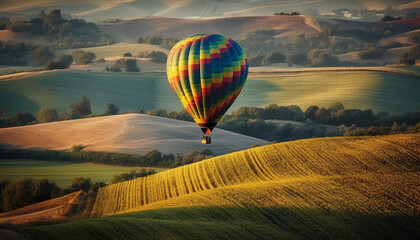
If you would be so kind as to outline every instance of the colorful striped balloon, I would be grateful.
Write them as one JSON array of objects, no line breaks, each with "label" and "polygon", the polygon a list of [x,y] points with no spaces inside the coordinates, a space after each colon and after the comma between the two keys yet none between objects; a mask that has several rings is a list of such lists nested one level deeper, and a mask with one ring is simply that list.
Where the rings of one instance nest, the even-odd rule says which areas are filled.
[{"label": "colorful striped balloon", "polygon": [[241,47],[236,42],[229,38],[215,34],[208,35],[204,34],[198,34],[180,41],[172,48],[168,56],[167,65],[167,74],[170,85],[179,98],[183,105],[205,134],[210,134],[213,129],[238,96],[244,86],[248,73],[248,61],[245,53]]}]

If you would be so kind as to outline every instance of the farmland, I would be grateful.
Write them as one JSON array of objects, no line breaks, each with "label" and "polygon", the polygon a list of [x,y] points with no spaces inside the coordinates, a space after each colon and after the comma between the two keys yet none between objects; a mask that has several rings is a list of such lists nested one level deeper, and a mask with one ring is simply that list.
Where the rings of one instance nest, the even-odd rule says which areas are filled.
[{"label": "farmland", "polygon": [[123,237],[131,240],[139,236],[155,239],[180,237],[190,239],[210,239],[214,238],[233,239],[257,239],[288,238],[295,239],[316,238],[395,238],[414,239],[420,232],[418,225],[418,198],[420,191],[418,184],[420,153],[420,134],[415,134],[375,137],[345,137],[313,139],[274,144],[225,155],[142,178],[108,186],[100,189],[91,215],[99,218],[76,221],[50,226],[24,227],[26,231],[37,238],[58,239],[75,239],[80,235],[86,239]]},{"label": "farmland", "polygon": [[[25,177],[37,179],[42,178],[46,178],[51,181],[56,183],[61,188],[68,186],[74,177],[87,177],[91,178],[92,182],[99,181],[103,181],[106,183],[110,183],[111,177],[115,174],[125,173],[131,170],[138,170],[138,167],[133,167],[115,166],[96,164],[81,164],[66,162],[39,161],[33,160],[5,159],[0,159],[0,176],[9,178],[11,180]],[[163,169],[155,169],[160,171]]]},{"label": "farmland", "polygon": [[[268,76],[256,75],[250,76],[242,92],[230,109],[234,110],[242,106],[264,106],[270,103],[276,103],[280,105],[298,105],[304,110],[311,105],[328,106],[338,101],[342,102],[346,108],[371,109],[376,112],[385,110],[397,114],[419,110],[420,99],[417,91],[420,87],[420,82],[417,77],[402,74],[375,72],[335,72],[314,72],[294,74],[273,73]],[[168,110],[181,110],[182,106],[176,96],[170,88],[164,73],[113,73],[78,71],[71,70],[45,73],[14,80],[0,82],[0,107],[4,107],[9,115],[27,111],[34,113],[42,106],[47,106],[56,108],[58,112],[69,111],[69,105],[79,100],[84,94],[90,101],[93,113],[105,112],[107,103],[112,103],[118,106],[122,111],[143,109],[164,108]]]}]

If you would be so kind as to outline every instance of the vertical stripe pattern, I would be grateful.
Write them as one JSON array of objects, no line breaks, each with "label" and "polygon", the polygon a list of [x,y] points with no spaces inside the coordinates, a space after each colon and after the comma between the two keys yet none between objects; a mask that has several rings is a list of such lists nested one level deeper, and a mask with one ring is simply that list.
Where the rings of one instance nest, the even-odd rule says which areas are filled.
[{"label": "vertical stripe pattern", "polygon": [[167,76],[171,87],[178,97],[185,108],[194,119],[204,132],[209,133],[233,103],[241,91],[245,83],[248,73],[248,61],[245,53],[241,47],[236,42],[229,38],[215,34],[208,35],[204,34],[198,34],[180,41],[172,48],[168,56],[167,65]]}]

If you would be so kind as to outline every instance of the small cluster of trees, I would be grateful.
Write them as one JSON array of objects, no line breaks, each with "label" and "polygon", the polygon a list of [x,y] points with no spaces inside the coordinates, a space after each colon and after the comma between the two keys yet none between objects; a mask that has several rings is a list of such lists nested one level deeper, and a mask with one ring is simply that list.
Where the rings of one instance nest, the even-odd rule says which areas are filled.
[{"label": "small cluster of trees", "polygon": [[5,42],[0,42],[0,65],[25,65],[40,66],[44,66],[48,61],[54,57],[53,53],[50,51],[49,47],[37,47],[31,44],[20,42],[15,43]]},{"label": "small cluster of trees", "polygon": [[95,53],[91,52],[87,52],[80,50],[76,50],[71,52],[72,59],[76,64],[80,64],[83,65],[92,63],[93,61],[96,57]]},{"label": "small cluster of trees", "polygon": [[137,60],[135,59],[119,59],[114,62],[113,66],[104,68],[106,71],[115,72],[140,72],[140,70],[138,66],[137,65]]},{"label": "small cluster of trees", "polygon": [[285,62],[286,58],[287,57],[283,54],[277,51],[272,51],[266,54],[259,54],[253,57],[249,58],[249,65],[252,66],[258,66],[267,65],[275,63],[281,63]]},{"label": "small cluster of trees", "polygon": [[96,56],[93,52],[87,52],[80,50],[76,50],[71,52],[71,54],[63,54],[56,59],[53,59],[54,55],[51,50],[50,47],[46,46],[36,47],[30,44],[22,43],[24,42],[12,43],[0,42],[0,65],[21,65],[44,66],[47,70],[58,69],[65,69],[69,67],[73,62],[77,64],[87,64],[92,63]]},{"label": "small cluster of trees", "polygon": [[162,45],[166,47],[171,48],[180,40],[175,38],[169,37],[170,38],[165,38],[158,36],[140,36],[136,38],[136,43],[150,44],[153,45]]},{"label": "small cluster of trees", "polygon": [[100,30],[96,24],[80,19],[73,19],[67,20],[62,18],[61,12],[58,8],[47,14],[45,11],[40,11],[37,18],[32,19],[28,21],[9,21],[11,20],[3,17],[0,21],[0,30],[7,29],[13,32],[19,32],[28,33],[34,35],[42,35],[46,37],[48,41],[52,43],[55,48],[65,49],[70,48],[91,47],[114,43],[105,33]]},{"label": "small cluster of trees", "polygon": [[9,211],[27,206],[39,202],[66,195],[77,191],[92,192],[97,192],[98,188],[106,186],[104,182],[100,181],[92,183],[90,178],[78,177],[74,177],[69,186],[63,189],[59,188],[54,182],[51,182],[47,179],[20,178],[15,180],[10,181],[6,178],[0,178],[0,212]]},{"label": "small cluster of trees", "polygon": [[157,173],[157,171],[153,169],[149,169],[149,170],[143,168],[143,169],[138,170],[140,171],[133,170],[127,173],[115,174],[111,179],[111,184],[113,184],[125,181],[131,180],[137,178],[143,177]]},{"label": "small cluster of trees", "polygon": [[420,122],[413,126],[411,126],[406,123],[405,122],[400,124],[396,122],[394,122],[392,126],[372,126],[368,128],[358,128],[352,129],[350,128],[346,128],[345,131],[344,135],[347,136],[367,136],[386,135],[391,134],[412,133],[419,133],[420,131]]},{"label": "small cluster of trees", "polygon": [[152,63],[153,62],[160,63],[166,63],[167,59],[167,55],[164,53],[160,51],[148,50],[150,51],[146,51],[140,52],[138,53],[137,57],[142,58],[151,58]]}]

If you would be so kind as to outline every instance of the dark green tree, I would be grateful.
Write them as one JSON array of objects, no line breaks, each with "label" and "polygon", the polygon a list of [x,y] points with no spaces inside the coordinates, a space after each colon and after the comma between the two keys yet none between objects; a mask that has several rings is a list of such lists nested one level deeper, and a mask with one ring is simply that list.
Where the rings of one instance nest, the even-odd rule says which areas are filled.
[{"label": "dark green tree", "polygon": [[93,58],[94,60],[96,57],[96,55],[92,52],[85,52],[81,50],[74,50],[76,51],[72,51],[71,54],[73,58],[73,61],[77,64],[89,64],[93,62]]},{"label": "dark green tree", "polygon": [[85,192],[88,192],[91,187],[92,183],[90,178],[78,177],[74,177],[76,178],[73,178],[71,183],[68,189],[72,192],[80,191],[81,190]]},{"label": "dark green tree", "polygon": [[83,117],[92,113],[91,111],[90,102],[86,97],[87,96],[83,96],[81,101],[77,102],[74,103],[70,105],[70,114],[74,115],[76,118],[81,117]]},{"label": "dark green tree", "polygon": [[120,109],[115,105],[111,103],[110,102],[107,106],[107,109],[106,114],[109,115],[114,115],[118,114]]}]

